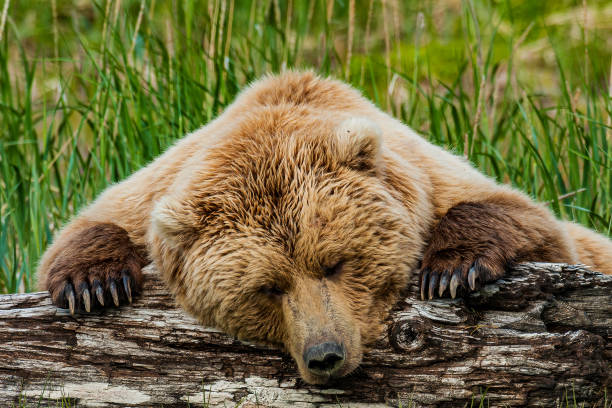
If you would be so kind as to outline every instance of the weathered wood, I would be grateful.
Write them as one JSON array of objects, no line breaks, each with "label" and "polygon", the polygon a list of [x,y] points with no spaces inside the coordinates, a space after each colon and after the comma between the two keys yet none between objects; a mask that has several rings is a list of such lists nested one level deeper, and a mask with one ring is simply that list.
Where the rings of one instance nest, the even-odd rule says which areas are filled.
[{"label": "weathered wood", "polygon": [[483,391],[490,406],[555,406],[567,396],[589,406],[603,406],[606,386],[609,402],[612,391],[612,276],[605,276],[581,267],[556,264],[526,264],[518,267],[505,278],[464,299],[423,302],[417,299],[416,285],[410,287],[390,317],[388,331],[365,357],[360,369],[355,374],[324,387],[306,385],[300,380],[291,357],[273,349],[236,341],[215,330],[205,328],[176,308],[163,285],[149,267],[145,292],[134,305],[96,315],[73,316],[52,306],[46,293],[0,296],[0,406],[11,406],[19,397],[55,406],[57,398],[68,396],[80,406],[176,406],[201,406],[203,398],[213,406],[251,406],[258,403],[263,406],[371,406],[375,404],[411,406],[461,406],[474,398],[477,405]]}]

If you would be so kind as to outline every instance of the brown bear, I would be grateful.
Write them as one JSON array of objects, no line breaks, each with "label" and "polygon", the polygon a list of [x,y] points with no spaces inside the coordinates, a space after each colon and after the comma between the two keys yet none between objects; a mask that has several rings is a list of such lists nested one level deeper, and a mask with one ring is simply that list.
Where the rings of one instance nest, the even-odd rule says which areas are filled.
[{"label": "brown bear", "polygon": [[142,284],[141,266],[154,261],[180,305],[204,324],[215,326],[239,338],[281,346],[293,355],[303,379],[312,384],[351,373],[359,364],[365,347],[378,337],[385,317],[415,269],[420,268],[421,297],[426,298],[464,293],[501,277],[509,264],[524,261],[582,262],[606,273],[612,273],[612,241],[575,224],[556,220],[544,206],[476,171],[467,161],[427,142],[405,125],[381,111],[348,85],[310,73],[289,72],[261,79],[246,90],[217,119],[179,141],[162,156],[121,183],[111,186],[59,233],[39,264],[39,281],[59,307],[69,307],[72,312],[130,302]]}]

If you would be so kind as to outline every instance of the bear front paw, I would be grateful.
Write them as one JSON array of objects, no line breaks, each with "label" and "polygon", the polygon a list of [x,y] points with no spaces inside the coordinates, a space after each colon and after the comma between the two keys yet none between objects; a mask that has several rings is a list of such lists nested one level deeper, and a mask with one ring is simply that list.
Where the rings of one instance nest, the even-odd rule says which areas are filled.
[{"label": "bear front paw", "polygon": [[133,297],[139,293],[142,285],[142,276],[141,269],[146,263],[141,250],[133,244],[125,230],[112,223],[98,223],[87,227],[70,237],[57,252],[55,258],[51,261],[47,275],[46,286],[55,305],[61,308],[68,308],[71,314],[84,311],[89,312],[93,309],[132,302]]},{"label": "bear front paw", "polygon": [[477,290],[482,284],[496,280],[503,276],[506,269],[516,258],[516,254],[521,250],[524,232],[517,228],[507,211],[494,204],[483,202],[465,202],[452,207],[433,230],[429,244],[425,251],[420,274],[420,291],[422,300],[431,299],[436,296],[443,297],[446,291],[454,298],[459,294]]}]

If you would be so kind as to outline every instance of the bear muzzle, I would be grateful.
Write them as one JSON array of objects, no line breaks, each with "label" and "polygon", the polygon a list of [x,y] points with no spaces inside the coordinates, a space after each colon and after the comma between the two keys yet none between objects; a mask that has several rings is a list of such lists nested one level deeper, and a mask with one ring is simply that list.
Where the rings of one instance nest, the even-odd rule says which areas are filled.
[{"label": "bear muzzle", "polygon": [[288,334],[285,346],[296,361],[300,374],[305,381],[311,384],[324,384],[333,379],[345,376],[351,372],[359,365],[362,355],[360,332],[357,321],[353,316],[340,286],[324,279],[315,279],[303,277],[294,284],[293,289],[285,297],[283,303],[285,323],[288,330]]}]

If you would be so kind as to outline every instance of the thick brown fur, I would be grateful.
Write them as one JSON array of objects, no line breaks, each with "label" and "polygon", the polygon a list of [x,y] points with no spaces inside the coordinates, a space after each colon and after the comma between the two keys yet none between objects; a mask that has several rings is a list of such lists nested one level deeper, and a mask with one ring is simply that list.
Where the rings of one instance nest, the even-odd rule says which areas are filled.
[{"label": "thick brown fur", "polygon": [[[205,324],[216,326],[240,338],[280,345],[292,354],[305,381],[322,384],[331,376],[344,376],[358,366],[365,348],[378,337],[384,318],[422,259],[424,294],[439,292],[440,283],[458,271],[454,284],[463,289],[499,278],[511,263],[523,261],[584,262],[605,273],[612,273],[612,244],[604,237],[573,224],[558,221],[542,206],[518,191],[502,186],[473,169],[467,162],[427,142],[407,127],[376,108],[350,86],[309,73],[290,72],[263,79],[246,90],[215,121],[181,140],[161,157],[120,184],[111,187],[61,231],[41,261],[38,278],[59,306],[65,306],[65,286],[122,276],[126,267],[137,288],[145,256],[154,261],[181,306]],[[325,376],[308,369],[304,355],[311,346],[326,342],[341,344],[346,355],[340,370]]]}]

